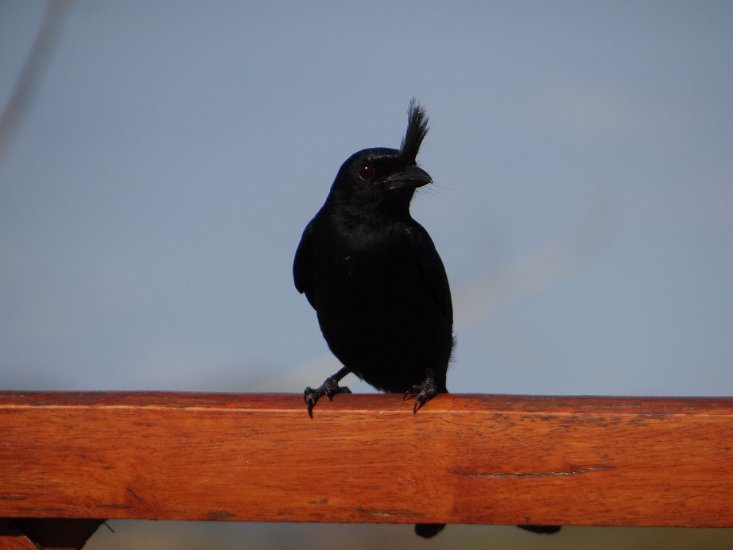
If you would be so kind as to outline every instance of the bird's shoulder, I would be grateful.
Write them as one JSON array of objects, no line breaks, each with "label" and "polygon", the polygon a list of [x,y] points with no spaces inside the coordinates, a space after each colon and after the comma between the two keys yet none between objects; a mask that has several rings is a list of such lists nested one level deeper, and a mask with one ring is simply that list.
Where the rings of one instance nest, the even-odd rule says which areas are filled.
[{"label": "bird's shoulder", "polygon": [[296,251],[293,264],[293,274],[295,286],[298,291],[307,295],[313,289],[315,282],[315,265],[319,263],[318,259],[325,254],[339,254],[339,250],[349,247],[348,241],[354,238],[328,207],[328,204],[324,206],[305,227]]},{"label": "bird's shoulder", "polygon": [[310,266],[313,242],[313,233],[316,220],[315,218],[308,223],[303,232],[295,254],[293,266],[293,276],[296,289],[301,293],[307,292],[312,286],[312,276]]}]

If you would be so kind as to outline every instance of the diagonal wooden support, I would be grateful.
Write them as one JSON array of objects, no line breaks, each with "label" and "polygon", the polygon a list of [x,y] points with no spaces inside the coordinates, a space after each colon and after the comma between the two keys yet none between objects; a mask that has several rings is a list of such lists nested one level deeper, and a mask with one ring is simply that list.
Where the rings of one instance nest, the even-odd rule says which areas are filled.
[{"label": "diagonal wooden support", "polygon": [[17,519],[13,520],[0,520],[0,550],[77,550],[82,548],[102,522],[98,520],[78,519]]},{"label": "diagonal wooden support", "polygon": [[6,519],[0,519],[0,550],[37,550],[37,548],[29,538],[25,535],[22,532],[13,521]]},{"label": "diagonal wooden support", "polygon": [[396,395],[343,395],[319,403],[309,420],[301,396],[258,394],[102,393],[0,393],[0,518],[149,519],[356,522],[438,522],[457,523],[733,527],[733,398],[625,398],[440,395],[414,415],[411,403]]}]

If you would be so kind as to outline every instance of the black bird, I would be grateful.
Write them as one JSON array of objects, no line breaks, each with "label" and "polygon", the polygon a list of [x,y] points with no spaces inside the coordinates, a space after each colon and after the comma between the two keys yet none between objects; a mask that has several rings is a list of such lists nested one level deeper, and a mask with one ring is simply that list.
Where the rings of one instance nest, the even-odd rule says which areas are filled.
[{"label": "black bird", "polygon": [[416,188],[431,183],[431,177],[416,165],[416,156],[428,129],[425,111],[413,99],[408,112],[408,128],[400,149],[376,148],[362,150],[354,154],[341,166],[324,205],[305,229],[296,253],[293,270],[296,289],[305,295],[316,311],[321,330],[330,348],[344,366],[318,388],[305,388],[305,398],[310,416],[318,398],[350,390],[337,384],[347,373],[353,373],[378,389],[389,392],[403,392],[416,397],[415,411],[439,392],[446,392],[446,373],[453,345],[451,295],[444,267],[428,232],[409,215],[409,204]]},{"label": "black bird", "polygon": [[[452,328],[453,319],[450,289],[443,264],[427,231],[410,216],[410,202],[416,189],[432,182],[430,175],[416,165],[417,154],[429,128],[425,110],[412,99],[408,111],[408,125],[400,149],[372,148],[356,152],[344,162],[338,172],[323,206],[305,229],[295,256],[293,271],[295,285],[316,311],[321,330],[330,349],[344,366],[317,388],[306,387],[304,395],[310,417],[321,396],[351,391],[338,383],[345,375],[353,373],[379,390],[415,397],[415,412],[438,393],[447,392],[446,374],[454,343]],[[432,536],[443,528],[443,524],[419,524],[415,531],[422,536]]]}]

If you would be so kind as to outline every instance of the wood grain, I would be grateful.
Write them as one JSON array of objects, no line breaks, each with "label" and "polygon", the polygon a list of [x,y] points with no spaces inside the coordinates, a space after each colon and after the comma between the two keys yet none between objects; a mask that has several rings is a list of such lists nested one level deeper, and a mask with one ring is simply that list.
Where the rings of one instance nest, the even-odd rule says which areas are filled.
[{"label": "wood grain", "polygon": [[733,519],[733,398],[632,398],[440,395],[414,415],[411,403],[396,395],[339,395],[318,404],[310,420],[300,395],[262,394],[106,393],[0,393],[0,518],[133,518],[203,520],[358,522],[436,522],[459,523],[732,527]]}]

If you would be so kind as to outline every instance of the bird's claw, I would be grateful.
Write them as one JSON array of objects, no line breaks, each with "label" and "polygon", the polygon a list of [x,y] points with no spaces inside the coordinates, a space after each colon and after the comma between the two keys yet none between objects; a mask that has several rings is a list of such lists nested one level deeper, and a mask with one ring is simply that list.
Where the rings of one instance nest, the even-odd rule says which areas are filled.
[{"label": "bird's claw", "polygon": [[304,389],[304,400],[307,405],[308,416],[313,419],[313,408],[321,397],[325,394],[331,401],[336,393],[351,393],[351,390],[345,386],[339,386],[337,380],[332,377],[328,377],[320,387],[314,389],[309,386]]},{"label": "bird's claw", "polygon": [[415,413],[426,403],[438,394],[437,386],[433,377],[432,371],[428,370],[427,375],[421,384],[414,385],[405,392],[403,399],[404,400],[414,397],[415,399],[415,403],[413,409],[413,413]]}]

